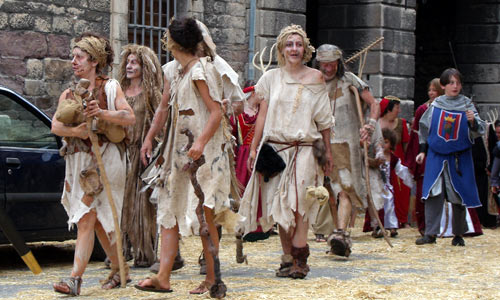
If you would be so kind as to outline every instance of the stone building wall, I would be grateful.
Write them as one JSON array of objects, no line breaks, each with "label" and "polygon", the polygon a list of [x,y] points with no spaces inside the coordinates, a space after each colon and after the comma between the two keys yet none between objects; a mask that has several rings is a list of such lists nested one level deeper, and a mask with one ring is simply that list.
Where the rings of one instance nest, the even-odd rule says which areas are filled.
[{"label": "stone building wall", "polygon": [[[248,77],[249,60],[248,61],[250,26],[250,0],[193,0],[189,7],[181,8],[181,15],[193,16],[204,22],[211,32],[213,40],[217,45],[217,53],[227,61],[240,76],[241,85]],[[259,51],[267,45],[268,49],[275,41],[278,34],[283,27],[292,23],[305,27],[306,0],[255,0],[256,5],[254,30],[255,40],[254,52]],[[254,70],[255,80],[262,76],[260,71]],[[266,61],[269,56],[265,54]]]},{"label": "stone building wall", "polygon": [[33,103],[50,115],[55,111],[60,93],[67,87],[72,75],[71,63],[69,59],[71,39],[85,31],[92,31],[108,37],[110,29],[110,0],[93,1],[89,0],[0,0],[0,85],[10,88],[23,95]]},{"label": "stone building wall", "polygon": [[[335,1],[319,0],[317,7],[318,24],[316,40],[318,45],[325,43],[335,44],[344,50],[346,58],[380,37],[384,37],[383,43],[376,46],[369,52],[363,72],[363,79],[371,86],[373,95],[379,99],[386,95],[393,95],[403,99],[402,114],[408,118],[413,112],[414,79],[415,67],[415,52],[416,0],[369,0],[359,1],[339,0]],[[357,62],[348,66],[350,70],[357,74],[359,60]]]},{"label": "stone building wall", "polygon": [[478,103],[479,109],[483,117],[485,117],[485,112],[489,110],[493,107],[500,108],[500,0],[479,0],[473,1],[459,0],[457,3],[457,33],[455,41],[456,45],[456,58],[458,66],[464,77],[464,92],[468,95],[473,96],[474,101]]}]

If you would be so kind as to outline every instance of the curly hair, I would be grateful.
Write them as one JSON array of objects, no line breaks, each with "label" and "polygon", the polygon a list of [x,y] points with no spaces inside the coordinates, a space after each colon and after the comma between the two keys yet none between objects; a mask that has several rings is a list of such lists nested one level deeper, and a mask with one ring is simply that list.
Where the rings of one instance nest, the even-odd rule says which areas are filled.
[{"label": "curly hair", "polygon": [[302,38],[304,47],[304,52],[302,60],[303,63],[306,63],[310,61],[312,57],[312,53],[316,50],[311,44],[305,32],[300,25],[293,24],[283,28],[277,38],[277,50],[276,54],[279,66],[285,66],[285,59],[282,52],[285,47],[286,42],[290,35],[297,34]]},{"label": "curly hair", "polygon": [[148,110],[153,116],[154,112],[154,108],[161,102],[161,93],[163,86],[162,72],[161,65],[155,52],[150,47],[134,44],[130,44],[123,47],[123,51],[121,53],[121,61],[119,67],[119,72],[118,76],[119,82],[124,91],[130,86],[130,80],[127,78],[126,73],[127,60],[130,54],[134,54],[137,58],[142,69],[142,76],[141,87]]},{"label": "curly hair", "polygon": [[195,19],[191,18],[183,18],[179,20],[176,19],[172,20],[167,30],[161,40],[165,47],[166,45],[166,50],[171,51],[175,49],[179,51],[186,52],[195,55],[198,49],[198,45],[203,39],[202,33]]},{"label": "curly hair", "polygon": [[102,36],[92,33],[88,32],[84,32],[82,35],[75,39],[75,45],[73,48],[77,47],[86,52],[90,57],[90,61],[98,62],[96,69],[96,74],[102,74],[108,71],[112,70],[112,63],[114,58],[114,54],[110,43],[108,39]]}]

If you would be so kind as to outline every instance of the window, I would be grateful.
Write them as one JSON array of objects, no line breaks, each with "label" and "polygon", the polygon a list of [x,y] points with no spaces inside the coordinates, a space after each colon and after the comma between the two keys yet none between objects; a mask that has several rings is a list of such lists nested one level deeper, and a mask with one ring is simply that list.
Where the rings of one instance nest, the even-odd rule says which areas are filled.
[{"label": "window", "polygon": [[6,95],[0,93],[0,146],[31,148],[58,149],[56,138],[51,132],[49,127],[44,123],[34,114]]},{"label": "window", "polygon": [[170,19],[176,15],[177,5],[177,0],[129,0],[129,14],[128,37],[129,43],[133,43],[148,46],[156,52],[162,65],[166,63],[170,60],[166,51],[162,49],[161,37],[168,26]]}]

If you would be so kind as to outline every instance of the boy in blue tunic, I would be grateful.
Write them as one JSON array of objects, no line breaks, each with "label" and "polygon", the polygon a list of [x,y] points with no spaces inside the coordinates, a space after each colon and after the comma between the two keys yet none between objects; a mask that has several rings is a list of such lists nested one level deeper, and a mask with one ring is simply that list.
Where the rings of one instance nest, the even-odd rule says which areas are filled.
[{"label": "boy in blue tunic", "polygon": [[465,221],[466,207],[477,207],[481,206],[475,181],[473,163],[471,151],[473,140],[484,133],[485,123],[480,118],[471,100],[460,93],[462,88],[462,75],[457,69],[449,68],[444,71],[440,78],[440,83],[446,94],[436,98],[420,120],[419,138],[420,152],[416,158],[417,163],[421,164],[427,155],[424,177],[422,198],[425,202],[425,220],[426,228],[424,236],[416,240],[417,245],[436,243],[436,237],[440,229],[440,222],[445,199],[453,204],[452,230],[454,235],[452,246],[465,246],[462,236],[467,230],[467,225]]}]

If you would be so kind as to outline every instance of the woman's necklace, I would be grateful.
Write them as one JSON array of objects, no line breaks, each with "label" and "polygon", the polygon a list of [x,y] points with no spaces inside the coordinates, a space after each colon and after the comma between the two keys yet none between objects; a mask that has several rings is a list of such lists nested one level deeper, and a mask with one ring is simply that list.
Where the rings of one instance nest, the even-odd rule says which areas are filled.
[{"label": "woman's necklace", "polygon": [[183,68],[182,71],[182,75],[185,75],[187,71],[187,69],[191,63],[192,62],[198,59],[198,57],[194,57],[193,59],[189,60]]}]

